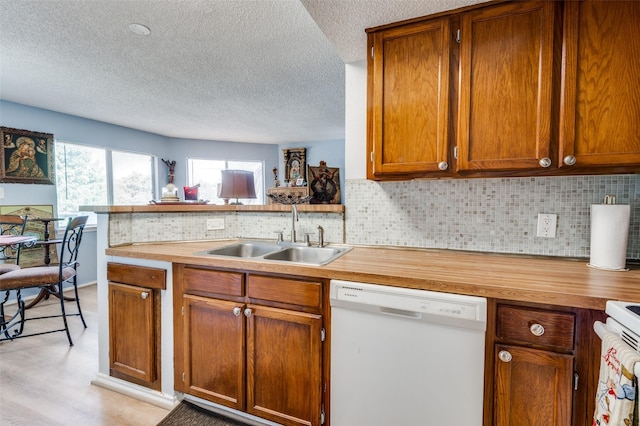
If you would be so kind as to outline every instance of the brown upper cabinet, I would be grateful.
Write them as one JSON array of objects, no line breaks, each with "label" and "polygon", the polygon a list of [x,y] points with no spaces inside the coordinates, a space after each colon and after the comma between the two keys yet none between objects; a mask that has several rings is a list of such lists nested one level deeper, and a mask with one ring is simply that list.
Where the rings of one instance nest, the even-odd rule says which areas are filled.
[{"label": "brown upper cabinet", "polygon": [[371,33],[369,37],[369,74],[368,79],[369,95],[368,116],[370,161],[368,169],[370,177],[376,178],[397,174],[430,172],[448,169],[449,136],[448,132],[449,102],[450,24],[448,18],[442,18]]},{"label": "brown upper cabinet", "polygon": [[552,166],[551,151],[552,76],[555,2],[518,2],[462,13],[460,23],[460,86],[458,99],[457,170],[515,170],[544,168]]},{"label": "brown upper cabinet", "polygon": [[560,166],[567,169],[583,167],[612,166],[640,166],[640,1],[566,1],[565,5],[564,34],[562,108],[560,118]]},{"label": "brown upper cabinet", "polygon": [[419,177],[474,177],[556,175],[595,173],[637,173],[640,169],[640,59],[638,55],[640,35],[640,1],[559,1],[494,2],[368,30],[368,97],[367,178],[380,180]]}]

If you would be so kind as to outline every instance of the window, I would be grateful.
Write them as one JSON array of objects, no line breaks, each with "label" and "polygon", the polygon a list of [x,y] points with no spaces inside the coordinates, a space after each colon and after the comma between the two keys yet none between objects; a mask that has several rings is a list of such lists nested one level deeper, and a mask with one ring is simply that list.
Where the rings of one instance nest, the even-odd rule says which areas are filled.
[{"label": "window", "polygon": [[257,199],[241,199],[242,204],[253,205],[264,204],[264,187],[263,162],[259,161],[237,161],[194,159],[187,158],[187,165],[188,172],[187,185],[192,186],[200,184],[198,198],[208,200],[212,203],[217,204],[222,204],[225,202],[217,196],[218,192],[218,185],[221,181],[221,170],[229,169],[253,171],[254,175],[254,182]]},{"label": "window", "polygon": [[[57,217],[65,217],[88,213],[79,211],[80,205],[146,204],[154,198],[154,157],[150,155],[126,152],[56,141],[56,157],[55,161],[56,175],[57,205]],[[97,221],[94,213],[90,213],[89,224],[95,225]]]}]

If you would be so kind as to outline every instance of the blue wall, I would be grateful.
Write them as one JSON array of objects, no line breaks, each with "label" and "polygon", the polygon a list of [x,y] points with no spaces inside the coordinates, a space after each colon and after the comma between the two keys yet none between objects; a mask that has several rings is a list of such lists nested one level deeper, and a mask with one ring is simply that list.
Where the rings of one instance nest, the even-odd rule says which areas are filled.
[{"label": "blue wall", "polygon": [[[152,154],[165,159],[176,160],[175,177],[175,185],[179,188],[186,184],[186,158],[197,158],[264,161],[265,173],[264,179],[267,188],[273,186],[272,168],[277,165],[281,179],[284,172],[282,154],[282,148],[306,147],[307,163],[316,166],[322,159],[331,167],[339,167],[341,171],[341,188],[344,188],[344,177],[345,157],[344,140],[324,142],[311,142],[283,145],[255,144],[171,138],[92,120],[0,100],[0,126],[9,127],[53,134],[55,139],[61,141]],[[54,185],[33,185],[2,183],[0,187],[4,189],[4,199],[0,199],[0,204],[9,205],[36,205],[47,204],[56,205],[56,193]],[[94,230],[87,230],[83,242],[82,265],[79,276],[79,283],[88,283],[96,280],[96,236]],[[166,184],[167,170],[166,166],[160,162],[158,166],[158,187]]]}]

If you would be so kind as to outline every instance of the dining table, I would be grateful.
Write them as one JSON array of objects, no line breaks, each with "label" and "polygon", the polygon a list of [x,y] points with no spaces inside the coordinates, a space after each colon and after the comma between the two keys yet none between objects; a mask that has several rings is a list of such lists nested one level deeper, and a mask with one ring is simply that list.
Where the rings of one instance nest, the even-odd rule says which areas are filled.
[{"label": "dining table", "polygon": [[63,240],[55,239],[51,239],[50,236],[49,224],[52,222],[65,220],[65,218],[30,218],[27,220],[37,222],[42,222],[44,226],[43,237],[42,239],[37,241],[35,245],[42,245],[44,248],[44,256],[43,261],[45,265],[49,265],[51,261],[50,256],[50,246],[61,243]]},{"label": "dining table", "polygon": [[17,245],[29,246],[33,245],[37,242],[38,238],[34,236],[22,236],[8,235],[0,235],[0,246],[19,246]]}]

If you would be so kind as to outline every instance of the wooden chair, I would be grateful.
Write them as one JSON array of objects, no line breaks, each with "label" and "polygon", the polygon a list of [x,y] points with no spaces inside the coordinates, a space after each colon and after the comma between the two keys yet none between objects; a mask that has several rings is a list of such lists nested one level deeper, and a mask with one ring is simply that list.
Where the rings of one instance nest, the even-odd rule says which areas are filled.
[{"label": "wooden chair", "polygon": [[[77,259],[83,232],[88,216],[80,216],[69,219],[61,245],[59,256],[60,261],[59,265],[53,265],[23,268],[0,275],[0,290],[16,290],[17,310],[11,320],[3,319],[0,325],[0,341],[51,333],[65,330],[70,346],[74,346],[70,334],[67,320],[67,316],[80,316],[84,327],[87,327],[81,309],[77,286],[77,269],[79,265]],[[40,316],[28,318],[25,315],[25,304],[19,291],[26,288],[43,288],[60,299],[61,314],[56,315]],[[62,317],[64,327],[57,329],[42,332],[23,334],[25,322],[40,319]],[[63,293],[65,284],[70,284],[74,288],[77,313],[66,313],[65,300]],[[4,309],[5,301],[0,304],[0,310]]]},{"label": "wooden chair", "polygon": [[[0,246],[0,275],[9,272],[19,269],[19,258],[21,245],[15,246]],[[23,217],[18,215],[0,215],[0,235],[11,235],[18,236],[23,235],[27,220],[27,216]]]}]

